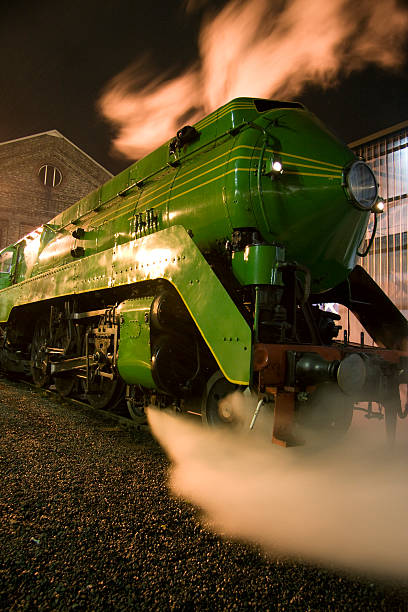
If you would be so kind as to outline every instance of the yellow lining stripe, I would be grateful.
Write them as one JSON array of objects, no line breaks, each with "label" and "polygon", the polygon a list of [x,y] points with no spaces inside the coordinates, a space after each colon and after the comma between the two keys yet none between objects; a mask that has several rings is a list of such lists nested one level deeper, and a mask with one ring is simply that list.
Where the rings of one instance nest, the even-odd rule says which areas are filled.
[{"label": "yellow lining stripe", "polygon": [[[249,109],[256,110],[256,109],[253,103],[248,106],[241,106],[239,105],[231,107],[227,106],[222,113],[213,118],[211,114],[207,119],[200,120],[196,125],[199,129],[206,127],[215,121],[223,117],[230,112],[234,110],[242,110]],[[312,162],[318,163],[343,170],[343,166],[326,162],[322,160],[318,160],[288,153],[285,153],[281,151],[277,151],[270,149],[266,149],[266,151],[285,156]],[[261,148],[255,147],[254,150],[261,150]]]},{"label": "yellow lining stripe", "polygon": [[[212,158],[199,166],[196,166],[183,174],[182,176],[183,178],[207,165],[212,163],[225,156],[231,153],[237,149],[242,148],[238,146],[228,150],[216,157]],[[152,195],[158,191],[167,187],[173,181],[170,181],[164,185],[163,185],[148,193],[142,193],[140,200],[144,197],[148,197]],[[174,175],[173,178],[174,181]]]},{"label": "yellow lining stripe", "polygon": [[[183,182],[176,185],[171,189],[165,192],[154,197],[147,201],[145,201],[136,207],[136,211],[143,206],[149,204],[158,198],[162,196],[166,195],[171,191],[183,186],[222,167],[226,165],[227,161],[223,163],[218,165],[190,178]],[[250,160],[252,157],[236,156],[228,161],[235,161],[239,159],[243,159]],[[200,184],[206,184],[205,182]],[[170,198],[170,200],[174,198]]]},{"label": "yellow lining stripe", "polygon": [[[174,176],[164,184],[149,193],[143,193],[134,197],[122,207],[107,211],[104,215],[98,218],[98,221],[107,221],[109,217],[114,216],[123,211],[130,210],[133,206],[135,202],[139,200],[136,210],[146,206],[158,198],[166,196],[173,188],[176,189],[210,172],[219,168],[225,164],[221,164],[210,169],[183,182],[170,187],[174,180]],[[342,166],[340,166],[323,161],[283,152],[270,149],[266,149],[267,152],[296,159],[304,160],[319,164],[329,166],[329,169],[322,166],[310,166],[306,164],[296,164],[301,167],[308,168],[329,172],[333,168],[338,168],[342,170]],[[261,148],[248,145],[237,145],[237,146],[206,162],[193,168],[179,178],[183,178],[189,175],[223,157],[239,149],[246,149],[260,151]],[[342,174],[335,175],[305,172],[292,172],[288,170],[284,174],[289,174],[321,177],[325,177],[333,179],[338,179],[342,178]],[[252,157],[242,156],[237,156],[228,160],[228,163],[240,159],[244,159],[248,160]],[[295,165],[297,162],[285,161],[286,165]],[[217,177],[213,180],[216,180],[232,171],[230,171]],[[153,198],[149,197],[153,194],[158,192],[162,192]],[[183,194],[178,194],[168,200],[170,201]],[[254,158],[257,162],[260,158]],[[190,190],[182,193],[188,193],[192,190]],[[206,181],[203,185],[209,184]],[[251,171],[256,171],[254,167]],[[248,169],[238,169],[241,170],[250,170]],[[149,198],[146,201],[145,197]],[[154,208],[158,207],[155,204]]]},{"label": "yellow lining stripe", "polygon": [[[242,385],[248,385],[250,381],[238,381],[228,377],[201,328],[198,324],[188,305],[184,299],[177,285],[169,278],[159,276],[152,280],[158,280],[159,278],[163,278],[173,285],[179,294],[189,313],[200,332],[203,338],[224,376],[232,383]],[[13,289],[18,285],[27,284],[34,281],[43,279],[52,274],[56,274],[74,266],[78,262],[70,262],[69,264],[65,264],[63,267],[52,272],[48,271],[26,280],[11,287],[4,288],[4,290]],[[95,290],[100,291],[106,289],[113,289],[118,286],[130,285],[142,282],[146,282],[151,279],[144,278],[130,282],[116,285],[108,285],[100,287],[98,286]],[[89,288],[68,293],[58,294],[58,296],[52,296],[41,301],[47,301],[59,297],[73,296],[84,293],[89,292]],[[12,307],[9,313],[9,316],[14,307],[32,304],[35,302],[22,302]],[[6,322],[10,319],[8,319],[0,322]],[[103,253],[103,251],[97,254]],[[83,261],[88,258],[84,258]]]},{"label": "yellow lining stripe", "polygon": [[[129,201],[125,205],[120,208],[117,208],[113,211],[109,210],[103,215],[98,218],[98,222],[108,218],[113,215],[115,216],[119,212],[132,207],[133,203],[139,198],[140,201],[137,207],[138,210],[142,205],[146,205],[157,198],[165,195],[171,191],[171,188],[164,191],[153,198],[146,201],[142,198],[151,196],[152,194],[167,188],[174,182],[174,176],[172,176],[170,180],[164,184],[150,192],[138,194]],[[206,162],[199,166],[196,166],[184,174],[183,178],[188,175],[209,164],[227,155],[240,148],[245,148],[253,150],[253,147],[246,145],[239,145]],[[176,188],[185,183],[173,186]],[[247,157],[243,157],[243,159],[251,159]],[[212,169],[216,169],[221,166],[217,166]],[[113,204],[114,200],[112,200]]]},{"label": "yellow lining stripe", "polygon": [[340,180],[342,177],[338,175],[332,175],[315,173],[303,172],[286,171],[285,174],[295,175],[302,176],[310,176],[321,177]]},{"label": "yellow lining stripe", "polygon": [[[243,171],[247,172],[256,171],[256,169],[246,168],[234,168],[224,173],[197,185],[188,190],[184,191],[181,193],[171,197],[167,200],[168,202],[172,201],[193,191],[222,178],[227,175],[239,171]],[[161,202],[152,207],[154,208],[158,207],[165,202]]]},{"label": "yellow lining stripe", "polygon": [[[232,379],[228,377],[221,364],[213,351],[211,346],[201,328],[198,324],[196,320],[179,290],[177,286],[170,279],[165,279],[173,285],[179,294],[187,309],[190,315],[195,323],[212,354],[224,376],[231,382],[235,384],[244,385],[248,385],[250,381],[237,381]],[[250,357],[250,361],[252,360]],[[252,343],[251,348],[252,350]]]},{"label": "yellow lining stripe", "polygon": [[[150,199],[141,201],[136,208],[137,211],[142,207],[148,205],[156,199],[166,195],[172,191],[182,187],[187,184],[225,165],[227,162],[215,166],[200,174],[195,174],[193,177],[175,185],[166,191],[157,195]],[[302,173],[286,171],[286,174],[302,174],[306,176],[316,176],[332,178],[341,178],[341,174],[337,175],[321,174],[314,174],[306,172]],[[306,164],[297,164],[298,166],[330,172],[329,168],[308,165]],[[251,160],[252,158],[248,156],[236,156],[229,159],[228,162],[229,163],[242,159],[243,160]],[[183,178],[189,174],[196,171],[196,170],[205,166],[215,160],[211,160],[203,164],[197,168],[191,170],[183,176]],[[227,152],[214,159],[219,159],[227,154]],[[287,164],[296,165],[295,162],[286,162]],[[252,168],[251,171],[256,171],[258,168]],[[259,158],[254,158],[254,161],[259,161]],[[241,147],[236,147],[230,152],[239,148]],[[253,147],[246,147],[250,149]],[[172,196],[169,201],[173,199]],[[232,169],[233,172],[236,169]]]},{"label": "yellow lining stripe", "polygon": [[[153,198],[142,201],[143,195],[140,196],[140,201],[136,209],[137,210],[149,204],[158,198],[167,195],[173,188],[176,189],[204,175],[225,165],[225,163],[215,166],[210,169],[183,182],[175,185],[171,188],[164,191]],[[210,160],[199,166],[194,168],[182,175],[182,178],[213,162],[238,149],[243,147],[238,146],[225,152],[219,156]],[[104,216],[99,218],[99,220],[114,214],[115,215],[119,212],[130,206],[127,205],[114,211],[108,211]],[[169,186],[173,182],[169,180],[169,182],[149,193],[143,194],[147,197]],[[244,156],[237,156],[227,161],[234,161],[240,159],[250,160],[252,157]],[[246,148],[252,149],[252,147],[243,146]]]},{"label": "yellow lining stripe", "polygon": [[[289,157],[302,160],[318,163],[325,165],[342,170],[343,170],[343,166],[330,163],[322,160],[318,160],[311,158],[309,158],[298,155],[287,153],[281,151],[277,151],[270,149],[266,149],[267,152],[270,152],[275,154]],[[256,148],[256,150],[261,150],[261,148]]]},{"label": "yellow lining stripe", "polygon": [[[327,172],[332,172],[334,171],[330,168],[325,168],[320,166],[294,162],[288,161],[285,160],[284,165],[285,166],[289,165],[293,166],[297,166],[303,168],[308,168],[317,170],[321,170]],[[342,179],[342,173],[339,172],[336,176],[337,176]],[[286,173],[284,168],[284,173],[289,174],[287,173],[291,173],[287,170]]]},{"label": "yellow lining stripe", "polygon": [[[126,211],[128,209],[130,210],[134,205],[135,200],[133,199],[132,201],[128,202],[123,206],[119,208],[115,208],[115,210],[111,210],[107,211],[104,215],[98,218],[97,221],[99,222],[103,221],[103,222],[107,221],[109,217],[113,215],[115,217],[118,213],[122,211]],[[97,226],[95,227],[100,227],[101,223]]]},{"label": "yellow lining stripe", "polygon": [[[234,168],[214,178],[209,180],[181,193],[171,197],[168,200],[168,202],[172,201],[193,191],[199,188],[226,176],[229,174],[234,173],[239,171],[252,172],[256,172],[258,168]],[[285,174],[292,174],[302,176],[314,176],[318,177],[339,179],[339,176],[334,176],[323,174],[288,172]],[[163,202],[155,205],[153,209],[165,203]]]},{"label": "yellow lining stripe", "polygon": [[[186,307],[212,354],[224,376],[232,383],[242,385],[248,385],[250,381],[237,381],[228,377],[201,328],[198,324],[196,320],[175,283],[167,277],[158,277],[152,280],[158,280],[159,278],[163,278],[173,285],[179,294]],[[137,283],[144,282],[148,282],[147,279],[140,279],[129,283],[125,283],[113,286],[106,285],[108,286],[97,287],[96,291],[99,291],[107,289],[113,289],[117,286],[131,285]],[[61,298],[59,297],[73,296],[84,293],[89,292],[89,287],[88,289],[76,292],[66,293],[46,298],[42,301],[46,301],[54,299],[56,297]],[[32,304],[35,302],[24,302],[16,305],[17,306],[22,306]],[[40,278],[42,277],[38,275],[31,280]],[[9,319],[0,322],[7,323]],[[10,310],[9,317],[11,312],[15,306]]]},{"label": "yellow lining stripe", "polygon": [[[276,155],[290,157],[296,159],[312,162],[318,164],[325,166],[329,166],[331,168],[336,168],[343,171],[343,166],[334,164],[321,160],[317,160],[312,158],[308,158],[303,156],[287,153],[283,151],[276,151],[267,147],[266,152],[272,153]],[[250,149],[256,151],[260,151],[263,149],[260,147],[254,147],[250,145],[246,145],[242,144],[237,146],[236,148],[245,148]],[[290,163],[289,161],[284,163]]]},{"label": "yellow lining stripe", "polygon": [[197,127],[200,131],[201,130],[208,127],[217,121],[223,118],[227,115],[237,110],[256,110],[252,107],[242,106],[237,106],[230,109],[228,109],[211,119],[213,120],[208,120],[204,122],[200,125],[195,127]]},{"label": "yellow lining stripe", "polygon": [[[191,188],[173,196],[152,206],[152,208],[156,208],[160,206],[172,201],[193,191],[209,184],[232,173],[245,171],[246,172],[257,172],[257,168],[233,168],[228,171],[217,176],[211,179],[201,183]],[[286,171],[284,174],[300,176],[309,176],[333,179],[341,180],[341,175],[326,174],[318,173],[304,172]],[[160,194],[136,207],[136,211],[157,199],[167,195],[172,190],[170,189],[166,192]],[[198,176],[203,176],[223,166],[225,164],[220,164],[220,165],[205,172]],[[194,177],[184,182],[183,185],[192,181],[198,177]],[[248,157],[237,157],[230,161],[238,159],[251,159]],[[112,211],[112,214],[116,215],[118,211]],[[132,219],[133,215],[127,219]]]},{"label": "yellow lining stripe", "polygon": [[215,110],[207,116],[202,118],[196,125],[199,125],[218,115],[218,114],[222,109],[222,113],[229,112],[237,107],[241,106],[249,108],[255,108],[252,98],[248,100],[240,100],[242,101],[233,100],[228,103],[224,106]]},{"label": "yellow lining stripe", "polygon": [[219,119],[223,118],[226,115],[236,110],[250,110],[257,111],[253,103],[246,104],[244,103],[240,103],[231,106],[229,105],[223,108],[222,112],[215,111],[215,113],[211,114],[207,117],[202,119],[196,124],[196,128],[201,129],[207,127]]}]

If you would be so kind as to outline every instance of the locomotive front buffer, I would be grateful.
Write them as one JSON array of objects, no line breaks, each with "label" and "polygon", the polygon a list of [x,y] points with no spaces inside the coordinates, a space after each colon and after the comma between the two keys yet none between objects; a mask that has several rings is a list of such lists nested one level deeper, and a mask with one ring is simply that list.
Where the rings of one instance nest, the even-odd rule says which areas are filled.
[{"label": "locomotive front buffer", "polygon": [[[273,442],[284,447],[303,443],[305,432],[312,431],[334,438],[346,432],[350,426],[354,409],[364,411],[367,418],[385,418],[385,425],[388,442],[393,443],[395,439],[397,418],[405,418],[408,413],[408,405],[402,406],[399,389],[408,383],[408,359],[405,352],[340,343],[333,347],[317,346],[300,346],[257,343],[254,348],[253,366],[254,378],[258,380],[259,398],[256,417],[262,404],[272,404],[274,412]],[[373,403],[378,405],[378,410],[373,410]]]},{"label": "locomotive front buffer", "polygon": [[[362,331],[359,343],[350,342],[346,330],[341,341],[336,339],[341,327],[335,324],[341,319],[338,314],[321,309],[315,302],[320,297],[311,295],[311,284],[307,268],[285,260],[285,249],[280,245],[247,244],[244,249],[236,239],[236,250],[232,256],[232,268],[237,279],[252,291],[254,306],[253,327],[252,390],[257,393],[257,404],[250,426],[252,430],[263,405],[273,408],[274,420],[272,438],[274,443],[285,446],[300,444],[310,435],[337,437],[349,430],[354,410],[364,411],[368,418],[385,419],[386,434],[390,444],[395,441],[397,417],[404,419],[408,414],[408,404],[404,394],[408,382],[407,323],[405,318],[363,268],[356,266],[345,283],[341,284],[324,296],[324,301],[334,301],[345,305],[360,321],[378,346],[366,345]],[[308,343],[295,342],[299,334],[304,338],[308,335]]]}]

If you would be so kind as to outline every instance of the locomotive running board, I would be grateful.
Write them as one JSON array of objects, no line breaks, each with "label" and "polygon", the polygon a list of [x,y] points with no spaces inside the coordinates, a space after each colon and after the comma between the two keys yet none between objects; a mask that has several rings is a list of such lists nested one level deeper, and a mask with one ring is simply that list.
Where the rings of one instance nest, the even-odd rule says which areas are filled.
[{"label": "locomotive running board", "polygon": [[[224,376],[232,383],[247,386],[251,378],[252,331],[225,288],[197,246],[183,226],[176,225],[87,256],[37,275],[0,291],[0,322],[6,322],[13,308],[34,303],[38,304],[58,297],[75,296],[92,291],[110,290],[146,282],[166,280],[176,289]],[[221,325],[214,325],[214,308],[216,308]],[[90,311],[85,318],[96,315],[97,311]]]}]

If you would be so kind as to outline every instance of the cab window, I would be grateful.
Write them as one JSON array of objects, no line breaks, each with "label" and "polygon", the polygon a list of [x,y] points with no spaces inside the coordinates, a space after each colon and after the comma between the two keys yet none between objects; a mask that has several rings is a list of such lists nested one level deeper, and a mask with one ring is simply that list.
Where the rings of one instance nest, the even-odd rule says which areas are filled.
[{"label": "cab window", "polygon": [[0,273],[6,274],[10,274],[12,269],[13,257],[13,251],[6,251],[0,255]]}]

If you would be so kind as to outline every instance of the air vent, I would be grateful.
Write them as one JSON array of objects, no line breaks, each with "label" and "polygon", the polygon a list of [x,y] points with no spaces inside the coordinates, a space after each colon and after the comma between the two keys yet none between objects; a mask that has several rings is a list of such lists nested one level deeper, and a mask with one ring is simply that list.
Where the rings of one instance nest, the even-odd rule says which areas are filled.
[{"label": "air vent", "polygon": [[254,102],[256,108],[258,112],[264,112],[269,110],[278,109],[295,108],[302,109],[306,108],[300,103],[296,102],[285,102],[272,100],[260,99],[255,99]]}]

